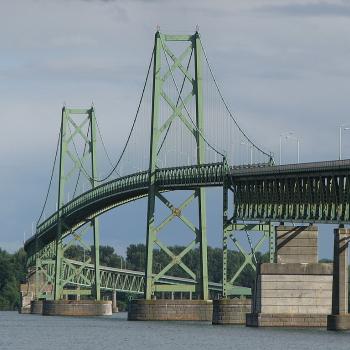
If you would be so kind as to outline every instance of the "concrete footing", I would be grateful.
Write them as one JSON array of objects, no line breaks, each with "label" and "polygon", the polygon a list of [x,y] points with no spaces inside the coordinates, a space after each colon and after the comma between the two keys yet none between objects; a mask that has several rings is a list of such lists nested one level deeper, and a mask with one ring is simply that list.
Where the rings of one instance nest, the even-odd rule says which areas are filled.
[{"label": "concrete footing", "polygon": [[23,307],[20,307],[18,311],[20,314],[30,314],[31,312],[31,308],[27,306]]},{"label": "concrete footing", "polygon": [[150,320],[155,321],[164,320],[199,321],[212,321],[213,305],[212,301],[196,300],[173,300],[167,299],[149,300],[139,299],[137,300],[133,300],[129,303],[128,320],[135,321],[146,321]]},{"label": "concrete footing", "polygon": [[246,323],[246,314],[251,312],[251,299],[240,299],[236,298],[234,299],[227,299],[213,300],[213,309],[212,324],[218,325],[233,324],[242,325]]},{"label": "concrete footing", "polygon": [[340,228],[334,230],[334,261],[333,284],[332,307],[332,312],[328,317],[327,330],[350,330],[350,315],[348,312],[348,287],[349,280],[348,271],[348,249],[350,238],[350,229]]},{"label": "concrete footing", "polygon": [[350,330],[350,314],[341,314],[337,315],[328,315],[327,322],[327,329],[330,330],[336,330],[334,331],[343,330]]},{"label": "concrete footing", "polygon": [[43,315],[52,316],[101,316],[112,315],[112,305],[111,301],[105,301],[83,300],[79,301],[73,300],[60,300],[56,301],[43,301]]},{"label": "concrete footing", "polygon": [[118,311],[117,300],[116,296],[116,292],[115,289],[112,293],[112,313],[118,313],[119,309]]},{"label": "concrete footing", "polygon": [[41,315],[43,311],[43,301],[41,300],[32,300],[31,302],[30,313],[33,314],[39,314]]},{"label": "concrete footing", "polygon": [[118,313],[119,311],[118,307],[112,307],[112,313]]},{"label": "concrete footing", "polygon": [[246,325],[252,327],[298,327],[302,328],[307,327],[327,327],[327,315],[321,314],[303,314],[299,313],[295,314],[271,314],[253,313],[251,314],[247,314],[246,321]]}]

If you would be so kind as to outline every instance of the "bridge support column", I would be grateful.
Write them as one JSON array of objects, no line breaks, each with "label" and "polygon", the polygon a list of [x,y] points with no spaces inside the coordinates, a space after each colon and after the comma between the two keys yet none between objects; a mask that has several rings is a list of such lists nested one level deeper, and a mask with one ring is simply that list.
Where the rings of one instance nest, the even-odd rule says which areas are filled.
[{"label": "bridge support column", "polygon": [[[66,275],[63,268],[66,261],[65,254],[70,247],[77,243],[83,246],[84,252],[82,259],[83,264],[88,265],[93,258],[94,268],[94,279],[89,287],[93,296],[96,300],[100,300],[100,275],[99,252],[99,227],[97,218],[93,217],[90,221],[86,220],[86,224],[76,229],[69,232],[68,227],[64,219],[64,207],[72,198],[65,191],[69,185],[74,184],[75,188],[73,194],[73,198],[77,193],[78,183],[82,173],[86,176],[92,188],[96,188],[97,182],[96,147],[96,129],[97,125],[94,108],[84,109],[74,109],[63,107],[62,112],[60,135],[59,170],[58,195],[57,204],[57,233],[55,241],[55,247],[54,300],[61,300],[64,296],[64,287],[72,283],[72,279],[80,275],[81,271],[77,268],[74,274]],[[84,242],[83,238],[91,229],[93,232],[93,244]],[[75,141],[77,139],[83,143],[83,150],[82,154],[78,153]],[[85,250],[89,250],[91,253],[85,256]]]},{"label": "bridge support column", "polygon": [[237,325],[241,325],[245,324],[246,320],[246,314],[251,312],[251,299],[241,298],[232,298],[234,299],[224,298],[226,299],[213,300],[213,311],[212,324],[219,325],[224,325],[228,324]]},{"label": "bridge support column", "polygon": [[141,299],[137,300],[133,300],[129,303],[128,320],[133,321],[172,321],[176,320],[183,321],[212,321],[213,303],[209,300],[194,300],[176,299],[174,300],[168,299],[148,300]]},{"label": "bridge support column", "polygon": [[[202,49],[198,32],[193,35],[183,36],[166,35],[157,31],[155,37],[153,67],[153,87],[149,174],[147,221],[145,298],[153,307],[159,300],[152,300],[155,293],[168,292],[195,292],[198,298],[205,301],[209,299],[208,284],[206,218],[206,200],[204,187],[206,183],[193,179],[194,184],[190,194],[180,205],[174,206],[161,190],[161,183],[159,166],[162,154],[167,151],[165,141],[176,122],[188,131],[187,137],[193,141],[195,149],[187,150],[193,154],[192,162],[199,166],[206,163],[205,154],[206,145],[203,137],[204,129],[202,73]],[[172,221],[178,219],[186,226],[191,239],[182,251],[173,251],[162,242],[161,231]],[[191,286],[184,284],[170,285],[161,285],[157,282],[169,271],[175,267],[181,269],[185,277],[189,278],[194,282]],[[183,262],[186,255],[195,248],[199,248],[200,256],[200,263],[198,275]],[[168,258],[168,263],[155,273],[153,255],[155,247],[160,249]],[[198,206],[197,222],[191,220],[183,213],[191,202],[196,202]],[[158,224],[156,218],[158,203],[167,207],[171,212]],[[177,96],[168,96],[168,88],[177,89],[176,79],[174,77],[174,70],[182,76],[181,91],[176,92]],[[196,119],[189,123],[187,106],[195,96]],[[182,41],[180,49],[184,50],[180,56],[176,57],[176,51],[172,51],[171,45],[176,45]],[[183,61],[188,59],[187,69],[183,67]],[[185,95],[183,88],[185,83],[189,84]],[[159,307],[167,307],[167,305],[159,301]],[[172,190],[181,190],[181,187],[174,186]],[[169,65],[169,59],[174,65]],[[177,71],[177,65],[182,68]],[[192,62],[193,67],[189,69]],[[172,175],[177,176],[177,172]]]},{"label": "bridge support column", "polygon": [[[234,213],[229,214],[229,194],[233,192],[232,184],[229,177],[225,175],[223,185],[223,258],[222,263],[223,267],[222,274],[223,286],[222,293],[223,299],[213,301],[213,316],[212,323],[221,325],[226,324],[245,324],[246,320],[246,314],[252,312],[251,299],[245,299],[245,296],[251,296],[251,288],[243,287],[238,286],[236,281],[248,265],[255,271],[257,262],[255,254],[265,241],[269,240],[269,245],[270,261],[273,262],[275,258],[275,236],[271,229],[270,223],[260,224],[251,224],[237,223],[234,219]],[[229,273],[230,267],[228,262],[229,252],[229,243],[233,243],[233,247],[237,249],[243,256],[244,260],[237,270]],[[250,250],[246,251],[240,241],[239,237],[244,231],[248,240],[250,246]],[[261,236],[253,244],[250,234]]]},{"label": "bridge support column", "polygon": [[348,273],[348,246],[350,238],[350,229],[339,228],[334,230],[334,260],[333,283],[332,310],[332,314],[328,316],[327,325],[328,330],[350,330],[350,316],[348,312],[349,305],[348,302],[348,284],[349,280]]},{"label": "bridge support column", "polygon": [[43,311],[43,300],[32,300],[31,302],[30,313],[33,314],[39,314],[41,315]]},{"label": "bridge support column", "polygon": [[280,226],[276,227],[276,247],[277,263],[264,263],[259,265],[256,286],[253,298],[253,309],[251,314],[247,314],[246,326],[281,327],[327,327],[327,315],[331,309],[333,264],[318,263],[317,248],[317,241],[318,231],[316,226]]},{"label": "bridge support column", "polygon": [[43,315],[48,316],[105,316],[112,315],[112,301],[81,300],[81,301],[74,300],[45,300],[43,303]]},{"label": "bridge support column", "polygon": [[112,312],[114,313],[118,313],[119,309],[118,311],[117,301],[116,292],[117,291],[113,290],[112,295]]}]

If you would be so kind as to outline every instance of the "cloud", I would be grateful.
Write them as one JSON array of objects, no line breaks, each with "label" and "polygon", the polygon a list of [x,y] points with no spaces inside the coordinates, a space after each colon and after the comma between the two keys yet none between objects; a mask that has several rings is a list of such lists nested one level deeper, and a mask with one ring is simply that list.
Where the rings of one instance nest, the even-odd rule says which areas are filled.
[{"label": "cloud", "polygon": [[[8,0],[1,3],[0,22],[0,38],[2,49],[0,72],[0,95],[2,99],[0,150],[4,180],[0,192],[0,209],[6,222],[0,241],[7,242],[12,247],[22,241],[23,231],[31,232],[31,223],[37,216],[45,192],[57,138],[61,108],[64,100],[68,106],[88,107],[94,101],[97,116],[105,141],[113,160],[117,158],[127,135],[135,113],[151,53],[156,25],[166,32],[192,33],[198,23],[208,56],[224,96],[246,131],[259,144],[278,153],[278,139],[281,132],[291,130],[302,137],[301,154],[303,160],[336,158],[336,126],[347,121],[349,114],[348,91],[350,91],[349,26],[344,25],[344,16],[349,14],[349,6],[346,2],[253,0],[188,1],[98,0],[50,0]],[[140,240],[144,238],[144,215],[137,215]],[[295,160],[294,148],[290,144],[285,153],[286,160]],[[120,219],[131,220],[126,209]],[[348,140],[344,136],[344,151],[350,147],[345,147]],[[113,232],[113,223],[105,229]],[[148,150],[148,143],[142,147]]]},{"label": "cloud", "polygon": [[308,1],[297,2],[293,2],[285,4],[282,3],[259,6],[257,10],[259,12],[264,12],[272,14],[282,14],[292,16],[305,16],[316,17],[320,16],[325,17],[350,17],[350,3],[343,1],[314,1],[306,0]]}]

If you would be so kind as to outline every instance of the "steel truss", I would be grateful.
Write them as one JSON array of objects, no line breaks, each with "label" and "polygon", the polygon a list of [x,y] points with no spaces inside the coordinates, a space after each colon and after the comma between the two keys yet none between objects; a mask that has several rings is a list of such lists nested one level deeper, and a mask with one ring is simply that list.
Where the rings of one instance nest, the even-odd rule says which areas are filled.
[{"label": "steel truss", "polygon": [[[149,184],[147,224],[147,238],[145,299],[151,299],[155,292],[163,291],[176,292],[180,291],[189,292],[194,291],[192,286],[183,285],[165,286],[157,283],[164,274],[175,266],[181,267],[193,280],[197,279],[197,275],[185,265],[181,259],[198,244],[200,251],[200,274],[196,290],[201,299],[208,300],[208,277],[206,223],[206,205],[204,188],[198,187],[193,192],[179,207],[175,207],[160,191],[157,181],[158,155],[163,143],[160,139],[163,135],[167,136],[167,130],[176,118],[186,126],[195,139],[197,150],[197,165],[205,163],[205,145],[201,134],[203,130],[203,107],[201,47],[198,32],[193,35],[165,35],[158,31],[155,36],[153,82],[152,113],[151,139],[150,146]],[[180,219],[190,230],[194,234],[194,238],[180,254],[175,254],[159,239],[160,231],[175,218]],[[176,85],[173,74],[176,70],[185,80],[189,81],[192,87],[190,93],[182,99],[180,90],[178,100],[173,102],[162,87],[167,79],[173,79]],[[158,274],[153,275],[153,253],[156,246],[169,256],[170,262]],[[156,203],[157,198],[172,212],[158,227],[155,223]],[[198,204],[198,227],[183,215],[182,210],[195,200]],[[168,42],[185,42],[189,43],[181,55],[176,56],[168,46]],[[196,106],[196,118],[195,123],[185,115],[184,111],[188,112],[186,106],[191,101],[194,95]],[[183,67],[182,61],[189,56],[194,52],[194,61],[195,75],[193,78],[188,68]],[[165,103],[173,111],[166,120],[161,124],[160,108],[161,102]],[[162,67],[162,56],[169,65]],[[172,67],[167,61],[172,60]],[[165,67],[165,74],[161,72]]]},{"label": "steel truss", "polygon": [[340,168],[331,173],[326,170],[312,171],[311,168],[308,172],[297,174],[279,173],[248,177],[235,176],[233,180],[235,195],[235,217],[246,220],[286,221],[295,222],[306,222],[310,223],[317,222],[325,223],[344,224],[350,222],[350,182],[349,169],[344,170]]},{"label": "steel truss", "polygon": [[[101,291],[114,291],[122,293],[127,293],[131,295],[140,295],[144,294],[145,282],[145,273],[140,271],[133,271],[131,270],[100,266],[100,285]],[[95,280],[95,269],[94,264],[87,264],[84,262],[68,259],[64,259],[62,266],[62,274],[65,285],[61,295],[91,295],[91,287]],[[55,275],[55,260],[51,257],[54,257],[55,248],[55,244],[50,244],[39,252],[40,257],[36,258],[35,285],[36,289],[35,298],[42,300],[50,300],[54,298],[53,290]],[[189,289],[194,290],[197,282],[190,278],[184,278],[169,276],[164,276],[156,282],[161,286],[167,286],[186,285]],[[222,284],[218,283],[209,282],[209,289],[216,293],[220,293],[222,289]],[[34,259],[28,262],[33,263]]]},{"label": "steel truss", "polygon": [[[78,177],[78,181],[81,176],[85,176],[92,189],[96,186],[96,122],[95,113],[93,107],[89,109],[69,109],[65,107],[62,110],[62,116],[60,138],[60,153],[58,202],[57,234],[55,242],[55,261],[54,298],[56,301],[63,297],[65,285],[69,284],[75,276],[79,275],[84,267],[91,262],[92,255],[94,258],[95,278],[92,284],[90,284],[90,291],[77,291],[77,293],[93,294],[96,300],[100,300],[99,246],[99,226],[97,217],[85,221],[86,225],[76,230],[70,229],[70,236],[64,234],[68,227],[65,223],[65,217],[63,211],[65,204],[65,185],[74,175]],[[64,274],[63,266],[71,264],[65,256],[66,251],[74,244],[78,244],[82,246],[87,253],[84,257],[83,265],[79,267],[71,266],[72,272],[68,275]],[[76,138],[82,138],[84,146],[84,151],[81,157],[78,153],[75,142]],[[90,225],[92,227],[93,235],[93,246],[84,242]],[[68,158],[72,163],[73,167],[66,172],[66,167]],[[87,171],[85,163],[89,163]],[[65,241],[64,237],[68,237]]]},{"label": "steel truss", "polygon": [[[223,185],[223,271],[223,297],[228,297],[231,295],[237,295],[242,296],[247,295],[251,295],[251,288],[237,286],[236,282],[241,274],[248,265],[255,271],[256,271],[257,260],[255,254],[267,240],[269,243],[269,256],[270,262],[275,262],[275,234],[271,227],[271,223],[267,222],[263,223],[238,223],[234,216],[234,209],[230,216],[229,213],[229,192],[234,196],[234,187],[233,187],[229,177],[225,177]],[[245,259],[235,272],[233,276],[228,276],[228,257],[229,241],[231,241]],[[246,232],[251,251],[248,251],[243,247],[238,238],[238,232]],[[256,233],[261,231],[262,235],[258,241],[254,244],[251,242],[250,233],[256,234]]]}]

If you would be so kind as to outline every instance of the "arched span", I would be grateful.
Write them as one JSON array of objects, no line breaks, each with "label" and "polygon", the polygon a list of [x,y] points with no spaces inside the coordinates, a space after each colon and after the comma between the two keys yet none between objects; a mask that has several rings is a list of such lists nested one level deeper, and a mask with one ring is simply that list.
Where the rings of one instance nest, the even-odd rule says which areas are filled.
[{"label": "arched span", "polygon": [[[116,207],[144,197],[148,194],[149,176],[148,171],[144,171],[122,177],[103,184],[80,195],[69,202],[62,207],[61,216],[64,222],[64,235],[69,234],[73,230],[77,228],[93,218],[111,209]],[[159,187],[160,191],[185,190],[191,190],[199,187],[208,186],[222,186],[224,175],[226,171],[223,163],[209,164],[159,169],[156,173],[156,180]],[[30,256],[38,249],[39,250],[51,242],[56,238],[57,230],[57,226],[58,212],[56,212],[38,226],[35,235],[25,242],[25,249]]]},{"label": "arched span", "polygon": [[[344,160],[275,166],[267,164],[235,167],[229,167],[221,163],[157,169],[156,174],[156,180],[159,191],[186,190],[192,190],[200,187],[223,186],[225,176],[234,193],[234,219],[246,221],[286,221],[314,223],[350,224],[350,160]],[[64,235],[68,234],[91,219],[111,209],[148,195],[149,171],[144,171],[119,178],[99,186],[80,195],[62,207],[61,214],[64,224]],[[58,213],[56,212],[37,227],[36,234],[25,242],[25,250],[30,256],[56,239]]]}]

